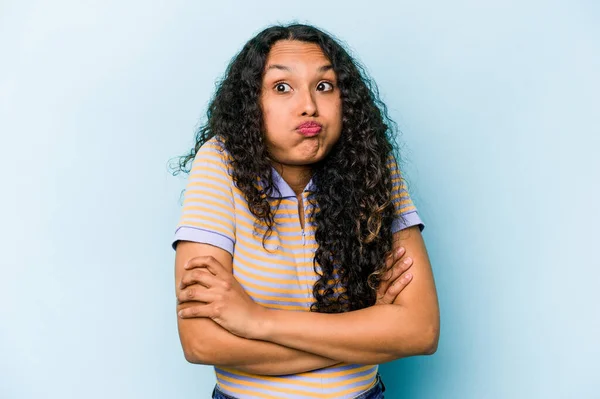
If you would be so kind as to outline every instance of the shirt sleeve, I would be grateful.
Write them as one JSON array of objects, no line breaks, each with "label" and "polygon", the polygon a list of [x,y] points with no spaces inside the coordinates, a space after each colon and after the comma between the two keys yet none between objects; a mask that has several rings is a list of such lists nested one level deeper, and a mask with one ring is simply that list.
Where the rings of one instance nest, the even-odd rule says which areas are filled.
[{"label": "shirt sleeve", "polygon": [[182,240],[210,244],[223,249],[233,255],[235,240],[235,212],[232,187],[232,180],[228,170],[226,154],[217,141],[213,138],[201,147],[194,158],[184,194],[183,207],[181,217],[176,229],[172,246],[175,250],[178,242]]},{"label": "shirt sleeve", "polygon": [[392,233],[399,231],[412,226],[418,225],[421,232],[425,226],[418,213],[417,209],[412,200],[407,189],[406,183],[397,165],[397,163],[394,157],[390,156],[388,160],[388,165],[391,171],[392,181],[393,186],[392,193],[392,201],[394,205],[396,216],[392,224]]}]

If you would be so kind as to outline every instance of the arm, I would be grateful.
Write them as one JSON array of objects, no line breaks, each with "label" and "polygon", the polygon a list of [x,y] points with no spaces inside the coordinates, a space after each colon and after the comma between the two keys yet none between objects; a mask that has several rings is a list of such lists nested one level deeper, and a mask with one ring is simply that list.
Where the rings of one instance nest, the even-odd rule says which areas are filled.
[{"label": "arm", "polygon": [[[436,351],[439,337],[439,309],[433,276],[425,245],[418,227],[414,226],[394,234],[394,247],[405,246],[407,254],[414,260],[412,268],[413,281],[396,299],[393,304],[372,307],[342,314],[302,313],[274,310],[266,310],[262,328],[252,331],[253,338],[263,340],[314,353],[323,356],[353,363],[375,364],[415,355],[431,354]],[[335,334],[323,333],[329,331]]]},{"label": "arm", "polygon": [[[190,363],[208,364],[225,367],[231,367],[249,373],[265,375],[278,375],[299,373],[330,366],[340,362],[304,351],[286,347],[273,343],[242,338],[232,334],[209,318],[196,318],[186,319],[178,318],[178,330],[185,357]],[[232,257],[227,251],[214,246],[186,241],[182,241],[177,244],[175,267],[175,279],[178,284],[184,271],[183,266],[189,260],[198,256],[212,256],[220,262],[230,272],[232,268]],[[185,302],[177,306],[177,311],[196,305],[199,302]],[[181,287],[177,286],[176,291],[179,296]]]},{"label": "arm", "polygon": [[[186,358],[190,362],[216,365],[224,367],[232,367],[244,372],[265,375],[277,375],[299,373],[330,366],[340,362],[310,353],[263,341],[245,339],[231,333],[209,318],[196,318],[178,320],[180,337]],[[195,273],[207,273],[201,269],[182,271],[182,263],[190,265],[196,260],[199,253],[205,256],[212,256],[224,269],[231,268],[231,254],[214,246],[189,242],[181,242],[178,247],[178,254],[176,260],[176,280],[181,282],[176,289],[180,302],[176,310],[178,311],[203,304],[195,299],[193,295],[204,288],[196,282]],[[402,248],[386,258],[387,272],[378,289],[377,305],[391,304],[408,284],[412,280],[403,274],[411,267],[411,263],[405,263],[403,256],[406,251]],[[185,287],[185,293],[181,293],[182,287]],[[182,320],[188,320],[187,324]]]},{"label": "arm", "polygon": [[[261,340],[278,344],[345,362],[368,364],[381,363],[408,356],[435,353],[439,335],[439,311],[431,267],[419,228],[414,226],[394,234],[394,249],[402,245],[413,260],[413,282],[390,304],[339,314],[325,314],[310,312],[296,312],[267,309],[253,302],[240,285],[219,263],[213,260],[203,261],[205,270],[197,279],[204,287],[195,296],[206,304],[185,310],[180,317],[209,317],[232,333],[242,337]],[[183,292],[184,297],[189,293]]]},{"label": "arm", "polygon": [[[183,273],[183,265],[191,259],[200,256],[211,256],[219,260],[230,274],[232,269],[232,256],[235,239],[235,206],[233,192],[233,182],[228,171],[228,156],[219,141],[211,140],[199,149],[194,159],[189,179],[187,184],[183,210],[176,234],[176,263],[175,268],[176,284],[180,284]],[[244,372],[260,374],[285,374],[302,372],[325,367],[338,363],[337,361],[271,343],[249,340],[233,335],[210,319],[200,318],[186,320],[178,318],[178,327],[180,339],[186,359],[190,362],[235,367]],[[194,305],[194,301],[178,305],[177,311]],[[182,289],[175,287],[178,295]],[[200,242],[214,244],[209,245]]]}]

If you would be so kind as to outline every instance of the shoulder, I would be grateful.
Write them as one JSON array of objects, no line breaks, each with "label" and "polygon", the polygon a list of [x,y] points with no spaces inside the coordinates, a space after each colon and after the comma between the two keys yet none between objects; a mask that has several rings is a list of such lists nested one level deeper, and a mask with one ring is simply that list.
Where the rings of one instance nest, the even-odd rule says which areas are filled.
[{"label": "shoulder", "polygon": [[193,175],[199,172],[215,171],[228,172],[224,174],[230,175],[229,171],[231,163],[231,156],[227,151],[223,142],[215,136],[204,143],[197,151],[195,155],[190,173]]},{"label": "shoulder", "polygon": [[405,199],[409,196],[406,183],[403,174],[399,168],[398,163],[396,158],[393,154],[389,154],[386,164],[390,172],[390,176],[392,181],[393,191],[392,195],[396,200],[399,196]]},{"label": "shoulder", "polygon": [[394,233],[412,226],[418,225],[421,232],[425,226],[412,199],[405,179],[399,168],[395,156],[392,154],[388,157],[387,164],[390,170],[392,185],[391,200],[394,206],[396,218],[393,222],[392,229]]},{"label": "shoulder", "polygon": [[222,140],[215,136],[206,141],[198,150],[196,153],[195,159],[207,159],[218,160],[225,163],[229,161],[231,157],[227,151],[224,143]]},{"label": "shoulder", "polygon": [[392,175],[401,173],[400,172],[397,160],[395,155],[392,153],[388,155],[386,162],[387,168],[391,171]]}]

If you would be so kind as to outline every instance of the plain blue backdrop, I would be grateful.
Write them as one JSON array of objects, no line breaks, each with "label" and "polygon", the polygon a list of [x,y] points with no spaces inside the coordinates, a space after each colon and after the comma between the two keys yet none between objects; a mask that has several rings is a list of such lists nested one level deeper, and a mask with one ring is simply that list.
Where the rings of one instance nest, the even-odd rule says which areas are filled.
[{"label": "plain blue backdrop", "polygon": [[228,62],[247,40],[270,23],[310,22],[338,36],[369,70],[401,131],[405,170],[415,202],[427,226],[424,233],[435,274],[441,308],[442,328],[438,352],[434,356],[403,359],[381,367],[390,398],[599,398],[600,318],[599,313],[598,198],[600,131],[600,8],[595,1],[518,1],[390,2],[306,1],[302,2],[70,1],[2,1],[0,5],[0,168],[2,176],[0,203],[0,398],[207,398],[215,381],[211,367],[186,364],[177,337],[171,240],[180,210],[179,197],[186,179],[168,175],[168,160],[191,149],[194,131]]}]

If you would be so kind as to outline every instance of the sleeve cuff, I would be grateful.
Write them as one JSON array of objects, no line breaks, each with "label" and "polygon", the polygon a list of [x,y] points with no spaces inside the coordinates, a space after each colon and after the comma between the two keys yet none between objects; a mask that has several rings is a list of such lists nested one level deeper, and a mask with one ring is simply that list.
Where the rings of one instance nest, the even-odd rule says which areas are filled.
[{"label": "sleeve cuff", "polygon": [[223,235],[212,231],[186,226],[182,226],[176,230],[172,245],[172,249],[176,249],[177,241],[189,241],[213,245],[222,249],[228,252],[233,256],[234,245],[234,241]]},{"label": "sleeve cuff", "polygon": [[399,231],[415,225],[418,225],[421,232],[422,232],[425,226],[416,210],[402,215],[402,218],[399,217],[394,220],[392,224],[392,233],[395,233]]}]

